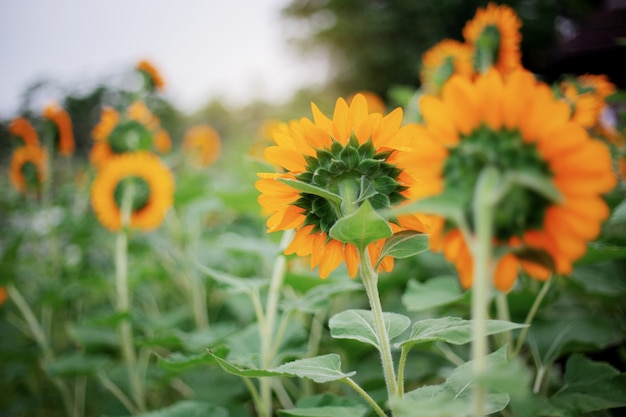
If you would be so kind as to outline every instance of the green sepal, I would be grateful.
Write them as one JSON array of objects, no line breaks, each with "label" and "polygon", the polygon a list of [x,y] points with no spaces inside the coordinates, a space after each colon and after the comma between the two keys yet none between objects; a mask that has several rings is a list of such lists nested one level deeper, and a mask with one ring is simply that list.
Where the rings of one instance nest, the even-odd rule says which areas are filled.
[{"label": "green sepal", "polygon": [[365,200],[356,211],[338,220],[331,228],[329,232],[330,237],[341,242],[354,244],[359,249],[363,249],[372,242],[392,236],[392,230],[388,222],[375,211],[369,201]]}]

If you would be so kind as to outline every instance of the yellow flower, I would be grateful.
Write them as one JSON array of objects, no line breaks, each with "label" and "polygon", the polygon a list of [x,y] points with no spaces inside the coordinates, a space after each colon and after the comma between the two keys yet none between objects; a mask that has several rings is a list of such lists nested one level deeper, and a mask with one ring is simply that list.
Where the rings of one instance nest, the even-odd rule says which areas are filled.
[{"label": "yellow flower", "polygon": [[98,142],[102,142],[106,141],[113,130],[117,125],[120,119],[119,113],[114,109],[110,107],[103,107],[100,113],[100,120],[96,126],[92,130],[91,134],[94,141]]},{"label": "yellow flower", "polygon": [[608,79],[605,75],[596,75],[587,74],[577,77],[569,77],[560,83],[560,91],[566,101],[569,103],[572,110],[572,120],[576,123],[586,128],[597,128],[602,130],[601,121],[601,115],[606,106],[606,98],[615,92],[615,87]]},{"label": "yellow flower", "polygon": [[12,135],[18,137],[22,141],[23,145],[31,145],[35,146],[39,145],[39,141],[37,133],[30,122],[26,118],[22,117],[18,117],[13,119],[9,127],[9,133]]},{"label": "yellow flower", "polygon": [[473,19],[467,22],[462,32],[465,41],[473,47],[475,51],[474,60],[475,66],[483,72],[493,65],[503,76],[521,67],[521,60],[520,45],[522,37],[520,32],[521,22],[513,9],[508,6],[489,3],[486,8],[479,8]]},{"label": "yellow flower", "polygon": [[184,134],[182,147],[183,151],[196,166],[203,167],[207,166],[215,162],[219,157],[221,150],[221,141],[218,133],[212,126],[200,124],[189,128]]},{"label": "yellow flower", "polygon": [[[404,148],[410,143],[416,125],[402,126],[402,110],[398,108],[385,116],[379,113],[369,113],[365,96],[357,95],[349,106],[343,98],[337,100],[332,120],[328,118],[312,103],[313,121],[306,118],[290,122],[288,130],[277,132],[274,137],[276,145],[266,149],[265,154],[267,161],[283,168],[284,173],[260,173],[255,187],[262,193],[258,199],[265,215],[270,215],[267,221],[268,232],[296,229],[295,236],[284,253],[310,257],[311,268],[319,267],[319,274],[323,279],[342,263],[346,263],[350,276],[354,277],[357,273],[359,260],[356,247],[330,238],[329,231],[340,215],[335,204],[321,196],[301,191],[280,180],[295,180],[339,195],[347,188],[369,190],[367,199],[374,209],[384,209],[412,198],[416,182],[399,160]],[[419,216],[400,216],[390,224],[393,231],[411,230],[422,231],[427,229]],[[367,246],[373,266],[386,239],[382,239]],[[382,269],[389,271],[393,268],[393,258],[386,257],[381,264]]]},{"label": "yellow flower", "polygon": [[25,145],[14,150],[11,160],[10,171],[10,179],[12,184],[16,190],[22,193],[31,189],[38,189],[47,178],[47,154],[44,148],[37,145]]},{"label": "yellow flower", "polygon": [[[518,71],[505,78],[493,69],[473,82],[461,77],[454,77],[444,86],[441,97],[424,96],[420,104],[426,125],[420,127],[414,153],[407,159],[412,163],[413,173],[425,184],[420,196],[430,196],[445,192],[455,194],[462,203],[467,223],[471,224],[471,204],[478,175],[487,164],[498,169],[503,176],[525,174],[547,179],[560,192],[561,200],[557,202],[534,190],[517,183],[511,187],[495,209],[494,230],[495,243],[509,248],[510,252],[500,258],[495,273],[495,286],[502,291],[508,291],[516,281],[518,265],[535,278],[546,279],[552,270],[562,274],[571,273],[573,263],[586,252],[586,242],[597,237],[602,222],[610,212],[601,195],[613,188],[616,182],[609,150],[604,144],[591,138],[583,128],[570,121],[570,110],[565,102],[555,98],[549,86],[536,81],[530,73]],[[473,264],[468,245],[457,226],[442,218],[433,219],[431,249],[443,252],[447,260],[455,261],[463,287],[471,287]]]},{"label": "yellow flower", "polygon": [[451,39],[445,39],[429,49],[422,55],[422,68],[420,72],[420,78],[424,91],[429,94],[439,94],[443,85],[452,75],[457,74],[469,78],[474,74],[474,68],[472,60],[473,50],[471,46]]},{"label": "yellow flower", "polygon": [[368,91],[361,90],[351,94],[346,100],[349,106],[352,102],[352,101],[357,94],[360,94],[364,96],[366,100],[369,112],[374,113],[379,113],[383,114],[386,113],[386,107],[384,102],[380,96],[375,93]]},{"label": "yellow flower", "polygon": [[75,146],[71,120],[67,112],[56,104],[52,103],[45,107],[44,112],[44,117],[49,120],[54,124],[56,131],[55,137],[58,141],[59,151],[59,155],[68,156],[74,152]]},{"label": "yellow flower", "polygon": [[129,227],[146,231],[157,228],[161,223],[173,202],[174,180],[170,171],[160,160],[157,156],[148,152],[130,152],[112,157],[107,164],[102,167],[93,183],[91,191],[91,202],[96,216],[102,225],[112,231],[118,231],[122,228],[121,209],[122,189],[131,184],[134,189]]},{"label": "yellow flower", "polygon": [[165,82],[153,64],[146,60],[142,60],[137,64],[136,69],[145,76],[148,82],[149,88],[153,88],[157,90],[161,90],[165,87]]},{"label": "yellow flower", "polygon": [[169,134],[166,130],[162,128],[158,128],[154,134],[153,137],[155,149],[161,154],[166,154],[170,152],[172,147],[171,138]]},{"label": "yellow flower", "polygon": [[[267,147],[275,144],[274,137],[277,132],[288,132],[289,130],[288,124],[279,120],[267,120],[258,128],[256,134],[248,151],[248,156],[253,159],[260,161],[267,162],[265,159],[264,152]],[[275,170],[277,171],[281,170],[280,166],[275,166]]]},{"label": "yellow flower", "polygon": [[128,107],[126,111],[126,115],[129,120],[133,120],[139,122],[149,130],[151,131],[155,131],[159,128],[160,124],[159,118],[152,114],[152,113],[144,102],[140,100],[137,100]]}]

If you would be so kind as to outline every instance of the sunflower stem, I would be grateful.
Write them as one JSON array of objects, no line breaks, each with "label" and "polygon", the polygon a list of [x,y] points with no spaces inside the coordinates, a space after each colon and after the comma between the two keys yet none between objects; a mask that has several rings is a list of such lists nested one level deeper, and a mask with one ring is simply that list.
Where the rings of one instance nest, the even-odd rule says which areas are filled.
[{"label": "sunflower stem", "polygon": [[378,275],[371,265],[369,254],[366,248],[359,248],[360,273],[370,305],[373,316],[374,323],[383,370],[389,401],[399,396],[390,344],[386,328],[380,298],[377,286],[378,279]]},{"label": "sunflower stem", "polygon": [[143,384],[138,372],[136,353],[134,348],[133,339],[133,331],[129,316],[130,312],[130,295],[127,272],[128,270],[128,242],[127,229],[129,224],[132,211],[132,205],[134,190],[134,186],[132,182],[127,182],[124,185],[120,211],[121,219],[121,228],[116,237],[115,258],[116,308],[118,313],[125,316],[122,318],[118,327],[122,357],[126,367],[129,379],[131,394],[137,409],[141,412],[145,410],[145,402]]},{"label": "sunflower stem", "polygon": [[384,411],[374,400],[368,393],[355,382],[350,378],[348,377],[340,380],[355,390],[373,409],[379,417],[387,417]]},{"label": "sunflower stem", "polygon": [[486,388],[481,380],[487,369],[486,357],[488,353],[487,322],[492,276],[492,246],[494,207],[493,193],[497,186],[500,179],[499,173],[495,168],[488,166],[481,173],[475,188],[473,205],[475,233],[473,248],[473,260],[474,260],[471,313],[473,322],[472,329],[472,362],[474,377],[476,382],[473,392],[474,417],[485,416]]},{"label": "sunflower stem", "polygon": [[524,322],[527,326],[522,329],[513,353],[514,356],[518,356],[520,352],[531,324],[538,309],[545,296],[549,290],[552,279],[551,275],[543,285],[539,293],[535,299]]},{"label": "sunflower stem", "polygon": [[[284,249],[293,238],[294,234],[294,230],[286,230],[283,235],[279,247],[281,254],[277,256],[273,268],[267,299],[265,311],[265,319],[260,329],[261,333],[261,365],[262,369],[267,369],[271,368],[274,358],[272,346],[273,340],[275,345],[279,345],[280,341],[274,341],[275,324],[278,310],[278,304],[286,270],[286,257],[281,253]],[[260,398],[262,409],[260,415],[270,417],[272,414],[272,378],[261,378],[259,382],[260,384]]]}]

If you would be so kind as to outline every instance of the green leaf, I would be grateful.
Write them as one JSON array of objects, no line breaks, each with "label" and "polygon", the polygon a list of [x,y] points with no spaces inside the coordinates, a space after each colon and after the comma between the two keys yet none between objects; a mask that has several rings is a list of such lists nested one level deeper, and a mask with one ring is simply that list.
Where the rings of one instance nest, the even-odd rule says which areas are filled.
[{"label": "green leaf", "polygon": [[[372,345],[379,349],[378,338],[376,334],[372,311],[366,310],[353,309],[351,310],[346,310],[335,315],[329,320],[329,326],[332,338],[352,339]],[[404,332],[410,325],[410,319],[403,315],[395,313],[384,312],[383,317],[389,340],[391,340]]]},{"label": "green leaf", "polygon": [[[424,342],[437,341],[458,345],[468,343],[472,340],[472,332],[473,320],[467,320],[457,317],[445,317],[441,318],[429,319],[420,320],[414,324],[410,335],[406,340],[396,343],[397,347],[405,347]],[[497,320],[487,320],[487,334],[490,335],[521,328],[529,326],[524,324],[520,324],[507,321]]]},{"label": "green leaf", "polygon": [[266,377],[279,376],[283,375],[279,372],[276,372],[265,370],[249,368],[245,369],[221,357],[213,351],[209,350],[208,352],[223,370],[228,373],[238,376],[243,377]]},{"label": "green leaf", "polygon": [[363,175],[360,181],[360,190],[359,195],[355,203],[360,203],[379,193],[377,192],[374,185],[367,177]]},{"label": "green leaf", "polygon": [[626,224],[626,199],[613,209],[610,218],[606,221],[606,225],[610,226],[617,225]]},{"label": "green leaf", "polygon": [[452,276],[440,276],[428,279],[424,284],[414,280],[408,281],[407,289],[402,297],[402,302],[408,311],[423,311],[449,304],[461,299],[466,295],[462,291],[458,282],[458,279]]},{"label": "green leaf", "polygon": [[626,373],[621,373],[607,363],[593,361],[581,354],[573,354],[568,360],[566,366],[563,386],[550,400],[557,407],[578,413],[585,413],[593,411],[626,406]]},{"label": "green leaf", "polygon": [[449,192],[445,191],[438,195],[414,201],[410,203],[399,206],[391,210],[390,214],[396,216],[406,214],[418,213],[429,214],[436,214],[452,220],[457,223],[463,214],[462,210],[463,206],[463,202],[457,193]]},{"label": "green leaf", "polygon": [[[353,291],[358,291],[363,290],[362,284],[354,281],[344,280],[336,281],[323,281],[327,283],[315,287],[310,290],[302,297],[297,299],[285,301],[280,305],[285,310],[295,310],[310,313],[314,313],[327,306],[330,300],[333,296]],[[318,277],[315,278],[320,281]]]},{"label": "green leaf", "polygon": [[600,242],[590,242],[587,247],[587,251],[583,257],[576,261],[576,266],[593,264],[606,261],[626,258],[626,247]]},{"label": "green leaf", "polygon": [[228,411],[224,408],[215,406],[205,402],[184,400],[176,403],[168,407],[162,408],[154,411],[138,414],[132,417],[204,417],[208,416],[215,417],[228,417]]},{"label": "green leaf", "polygon": [[236,293],[239,292],[248,292],[268,285],[268,280],[237,277],[226,273],[215,270],[199,263],[195,263],[200,271],[206,274],[219,283]]},{"label": "green leaf", "polygon": [[335,354],[329,354],[318,356],[311,358],[301,359],[286,363],[270,370],[278,375],[295,376],[302,378],[307,378],[319,383],[324,383],[343,379],[352,376],[356,372],[343,373],[341,370],[341,361],[339,355]]},{"label": "green leaf", "polygon": [[119,345],[117,334],[114,329],[106,328],[100,328],[88,326],[76,325],[70,325],[68,328],[68,333],[70,338],[82,346],[87,347],[118,347]]},{"label": "green leaf", "polygon": [[334,239],[342,242],[354,244],[358,248],[363,249],[369,244],[378,240],[392,236],[392,230],[388,222],[379,215],[372,207],[368,199],[354,212],[338,220],[331,228],[329,232],[330,236]]},{"label": "green leaf", "polygon": [[191,355],[186,355],[179,352],[174,352],[166,358],[158,357],[158,366],[161,368],[171,372],[183,372],[193,368],[215,362],[214,354],[207,352],[201,354]]},{"label": "green leaf", "polygon": [[390,256],[396,258],[407,258],[429,250],[429,237],[425,234],[413,231],[403,231],[393,235],[393,236],[386,240],[379,258],[379,263],[385,256]]},{"label": "green leaf", "polygon": [[316,195],[325,199],[334,204],[338,207],[342,204],[342,198],[337,194],[335,194],[323,188],[297,180],[281,178],[277,180],[293,188],[308,194]]},{"label": "green leaf", "polygon": [[279,410],[278,413],[279,417],[287,416],[292,417],[362,417],[368,412],[368,408],[361,406],[340,407],[334,406],[327,406],[325,407],[301,408],[294,408],[287,410]]},{"label": "green leaf", "polygon": [[[473,415],[472,399],[472,391],[475,380],[473,376],[472,362],[467,362],[454,370],[443,384],[427,386],[422,387],[408,393],[400,400],[391,400],[391,407],[395,417],[463,417]],[[486,397],[485,410],[485,415],[497,412],[505,408],[509,401],[509,395],[505,393],[489,392]],[[487,356],[488,370],[498,365],[506,363],[506,356],[505,349],[501,348]]]},{"label": "green leaf", "polygon": [[46,369],[51,375],[60,376],[93,375],[107,366],[111,361],[108,357],[101,355],[88,355],[80,353],[70,353],[56,358],[51,362],[46,364]]}]

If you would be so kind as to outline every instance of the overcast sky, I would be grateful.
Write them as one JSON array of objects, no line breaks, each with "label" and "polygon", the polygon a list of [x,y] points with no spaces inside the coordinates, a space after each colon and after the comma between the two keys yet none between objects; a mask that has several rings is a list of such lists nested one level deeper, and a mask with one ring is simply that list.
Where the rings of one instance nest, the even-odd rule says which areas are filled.
[{"label": "overcast sky", "polygon": [[[183,111],[192,111],[213,97],[219,97],[233,103],[244,103],[251,99],[260,98],[278,102],[287,98],[299,86],[320,84],[326,78],[326,66],[318,61],[304,62],[287,42],[286,26],[280,16],[280,10],[290,0],[0,0],[0,118],[15,117],[21,93],[36,80],[50,79],[61,87],[47,91],[52,96],[65,89],[80,91],[100,81],[115,83],[141,59],[148,59],[160,70],[166,82],[165,96]],[[48,101],[48,97],[38,97],[42,101]]]}]

